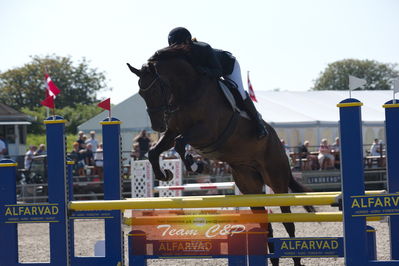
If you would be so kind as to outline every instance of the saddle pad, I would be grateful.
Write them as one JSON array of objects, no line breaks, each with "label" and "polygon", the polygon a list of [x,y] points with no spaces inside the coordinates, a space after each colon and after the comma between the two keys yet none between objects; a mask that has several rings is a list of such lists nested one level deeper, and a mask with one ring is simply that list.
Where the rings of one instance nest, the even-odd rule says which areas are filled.
[{"label": "saddle pad", "polygon": [[238,108],[235,100],[233,95],[224,83],[220,81],[218,81],[220,87],[222,91],[229,103],[233,110],[239,112],[241,117],[248,119],[250,119],[248,115],[245,111],[241,110]]}]

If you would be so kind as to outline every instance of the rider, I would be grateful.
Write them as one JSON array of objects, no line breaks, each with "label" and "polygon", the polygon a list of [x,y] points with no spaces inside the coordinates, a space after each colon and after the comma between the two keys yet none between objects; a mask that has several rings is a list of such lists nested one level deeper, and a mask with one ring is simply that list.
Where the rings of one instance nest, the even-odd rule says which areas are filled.
[{"label": "rider", "polygon": [[226,77],[234,82],[237,86],[239,92],[243,100],[243,104],[245,109],[251,118],[256,124],[258,139],[265,137],[268,133],[260,114],[257,111],[252,101],[244,89],[241,76],[241,72],[239,64],[235,57],[229,52],[217,49],[213,49],[209,44],[195,40],[192,40],[191,33],[186,28],[178,27],[169,32],[168,42],[171,47],[171,45],[182,44],[191,45],[192,49],[192,61],[191,61],[198,71],[214,78]]}]

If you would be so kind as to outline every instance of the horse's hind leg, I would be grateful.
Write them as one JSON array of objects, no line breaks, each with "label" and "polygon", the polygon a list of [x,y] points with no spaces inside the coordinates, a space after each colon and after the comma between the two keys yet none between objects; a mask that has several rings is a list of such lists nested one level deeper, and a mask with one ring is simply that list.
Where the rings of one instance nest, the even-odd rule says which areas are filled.
[{"label": "horse's hind leg", "polygon": [[[290,238],[294,238],[295,236],[295,224],[293,223],[283,223],[284,226]],[[289,206],[281,206],[280,208],[282,213],[291,213],[291,210]],[[294,265],[296,266],[300,266],[302,265],[300,261],[301,260],[299,257],[295,257],[293,258],[294,262]]]},{"label": "horse's hind leg", "polygon": [[[240,166],[231,165],[233,177],[235,182],[237,186],[243,194],[264,194],[263,190],[264,184],[263,180],[259,174],[254,167],[248,166],[238,165]],[[268,237],[273,237],[273,232],[272,227],[270,223],[266,224],[260,224],[260,227],[268,231]],[[251,207],[251,210],[254,210],[258,212],[261,211],[266,213],[266,209],[263,207]],[[269,251],[272,253],[274,252],[274,243],[268,242]],[[272,265],[275,266],[279,266],[279,259],[271,259]]]}]

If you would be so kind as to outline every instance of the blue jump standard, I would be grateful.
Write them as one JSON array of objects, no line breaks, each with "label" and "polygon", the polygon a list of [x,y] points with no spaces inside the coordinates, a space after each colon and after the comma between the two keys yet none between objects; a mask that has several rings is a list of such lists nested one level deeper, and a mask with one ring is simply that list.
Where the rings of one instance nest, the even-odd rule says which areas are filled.
[{"label": "blue jump standard", "polygon": [[[65,121],[62,117],[56,116],[45,119],[48,151],[49,203],[33,204],[16,204],[16,163],[10,160],[0,160],[0,239],[0,266],[31,265],[124,265],[122,222],[121,211],[98,211],[72,212],[68,210],[68,202],[73,199],[72,188],[72,166],[66,162],[64,127]],[[344,237],[330,238],[277,238],[268,240],[275,242],[276,250],[274,254],[261,255],[223,256],[211,256],[215,257],[227,257],[230,265],[267,265],[267,257],[311,256],[305,251],[313,246],[328,247],[332,250],[322,255],[317,250],[313,257],[324,257],[328,255],[335,257],[345,256],[345,264],[350,266],[382,264],[387,265],[399,265],[399,162],[399,105],[390,101],[384,104],[386,120],[388,194],[370,195],[365,196],[364,185],[361,116],[361,102],[351,98],[338,103],[340,113],[341,163],[344,221]],[[113,118],[102,121],[104,150],[104,200],[121,200],[121,170],[120,120]],[[50,263],[19,263],[17,224],[22,222],[28,223],[37,222],[50,223]],[[75,219],[105,219],[105,257],[76,257],[74,253],[73,225]],[[376,261],[375,239],[374,230],[366,226],[366,217],[373,215],[389,215],[391,246],[391,261]],[[129,236],[129,265],[145,265],[149,256],[137,253],[144,247],[133,243],[138,240]]]}]

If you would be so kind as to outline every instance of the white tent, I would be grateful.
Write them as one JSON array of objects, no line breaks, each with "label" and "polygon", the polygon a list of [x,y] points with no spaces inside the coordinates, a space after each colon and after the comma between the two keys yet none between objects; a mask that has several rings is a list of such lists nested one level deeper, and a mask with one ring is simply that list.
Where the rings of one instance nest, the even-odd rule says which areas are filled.
[{"label": "white tent", "polygon": [[[349,97],[348,91],[319,91],[297,92],[280,91],[274,92],[264,91],[260,91],[255,93],[258,101],[255,105],[266,121],[275,125],[290,125],[299,124],[303,125],[328,124],[332,123],[336,125],[339,118],[339,111],[336,105],[341,101]],[[365,125],[377,123],[380,124],[384,119],[384,110],[382,107],[383,104],[392,98],[392,91],[353,91],[351,97],[357,99],[363,103],[362,110],[362,119]]]},{"label": "white tent", "polygon": [[[339,102],[349,97],[349,91],[313,91],[303,92],[281,91],[257,91],[256,96],[258,100],[256,104],[258,111],[262,114],[263,118],[275,128],[281,138],[285,139],[288,146],[295,146],[301,143],[305,140],[310,140],[311,145],[318,145],[322,138],[327,138],[330,143],[339,135],[338,128],[339,110],[336,106]],[[392,91],[365,91],[360,90],[352,92],[352,98],[357,99],[363,103],[362,110],[363,130],[364,144],[371,144],[374,138],[385,139],[385,132],[383,128],[385,117],[383,104],[392,99]]]},{"label": "white tent", "polygon": [[[311,141],[311,145],[318,145],[321,138],[327,138],[330,143],[338,136],[338,130],[339,110],[336,106],[339,102],[349,97],[349,91],[310,91],[306,92],[278,91],[255,91],[258,101],[255,105],[265,120],[275,128],[281,138],[285,139],[288,146],[296,146],[306,139]],[[374,138],[385,139],[383,127],[384,125],[384,109],[382,105],[392,98],[392,91],[352,91],[352,98],[356,98],[364,104],[362,107],[362,118],[364,126],[363,133],[365,143],[371,144]],[[150,120],[147,114],[145,103],[139,94],[135,94],[112,108],[112,115],[122,121],[123,150],[130,150],[132,146],[132,139],[141,129],[151,130]],[[94,129],[97,133],[101,133],[101,125],[98,123],[108,116],[108,110],[96,116],[79,126],[78,129],[87,132]]]}]

